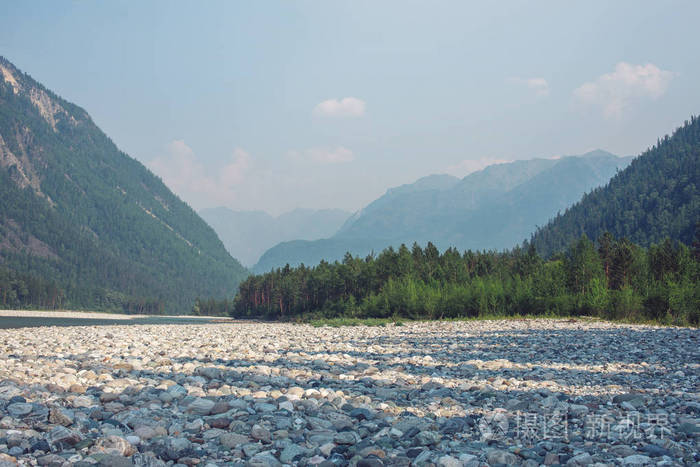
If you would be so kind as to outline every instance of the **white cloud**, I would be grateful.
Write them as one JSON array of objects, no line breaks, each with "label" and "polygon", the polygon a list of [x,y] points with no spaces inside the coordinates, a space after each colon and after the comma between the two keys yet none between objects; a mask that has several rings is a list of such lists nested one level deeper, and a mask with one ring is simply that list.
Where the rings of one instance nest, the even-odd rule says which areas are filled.
[{"label": "white cloud", "polygon": [[182,140],[174,140],[168,145],[166,154],[153,159],[148,165],[154,172],[161,177],[166,185],[188,202],[197,205],[210,202],[223,203],[231,202],[236,196],[236,187],[244,182],[245,176],[251,164],[251,159],[249,154],[241,148],[235,148],[229,162],[210,173],[197,157],[192,149]]},{"label": "white cloud", "polygon": [[310,161],[322,164],[327,164],[346,163],[354,160],[354,155],[351,150],[342,146],[338,146],[334,148],[320,147],[311,148],[303,151],[290,150],[287,154],[290,159],[299,162]]},{"label": "white cloud", "polygon": [[549,94],[549,85],[547,81],[543,78],[531,78],[526,80],[526,85],[531,89],[539,96],[545,96]]},{"label": "white cloud", "polygon": [[342,146],[339,146],[333,149],[325,148],[313,148],[308,150],[308,153],[313,160],[322,163],[342,163],[354,160],[354,155],[352,151]]},{"label": "white cloud", "polygon": [[463,177],[471,173],[479,171],[491,165],[513,162],[510,160],[483,157],[485,158],[473,159],[468,159],[461,161],[455,165],[449,166],[446,170],[449,174],[460,177]]},{"label": "white cloud", "polygon": [[549,95],[549,85],[546,79],[539,77],[529,78],[525,79],[517,77],[509,78],[509,81],[516,84],[523,85],[534,91],[535,95],[539,97],[543,97]]},{"label": "white cloud", "polygon": [[346,97],[341,99],[328,99],[316,105],[313,110],[313,114],[318,116],[339,117],[358,117],[364,115],[366,107],[366,103],[362,100],[354,97]]},{"label": "white cloud", "polygon": [[644,65],[635,65],[620,61],[613,72],[601,75],[595,81],[587,82],[574,90],[573,94],[577,102],[588,105],[602,108],[603,113],[606,118],[617,118],[621,117],[625,109],[633,102],[640,99],[657,99],[665,94],[671,81],[675,77],[676,73],[662,69],[651,63]]}]

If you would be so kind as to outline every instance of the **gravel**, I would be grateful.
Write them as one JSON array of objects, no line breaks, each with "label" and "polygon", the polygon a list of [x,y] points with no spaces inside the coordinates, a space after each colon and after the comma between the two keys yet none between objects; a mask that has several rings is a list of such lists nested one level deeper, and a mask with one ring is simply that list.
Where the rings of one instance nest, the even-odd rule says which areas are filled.
[{"label": "gravel", "polygon": [[589,320],[528,320],[411,323],[402,326],[323,328],[292,324],[248,323],[51,327],[0,330],[0,465],[196,465],[307,466],[340,467],[422,466],[459,467],[489,465],[697,465],[700,458],[700,330],[624,325]]}]

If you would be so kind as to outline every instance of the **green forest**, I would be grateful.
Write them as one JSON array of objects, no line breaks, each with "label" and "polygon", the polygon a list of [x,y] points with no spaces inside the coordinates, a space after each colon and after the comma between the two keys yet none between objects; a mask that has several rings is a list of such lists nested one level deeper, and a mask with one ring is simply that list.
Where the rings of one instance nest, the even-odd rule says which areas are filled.
[{"label": "green forest", "polygon": [[403,245],[399,249],[388,248],[376,257],[358,258],[347,254],[343,261],[330,264],[325,261],[314,267],[281,268],[262,275],[251,276],[241,284],[234,302],[205,301],[198,304],[200,314],[228,313],[237,318],[258,318],[288,320],[306,320],[322,318],[386,318],[431,319],[531,315],[561,316],[590,315],[608,319],[651,320],[665,323],[698,325],[700,318],[700,245],[697,240],[692,248],[676,241],[666,240],[646,249],[606,233],[594,243],[585,236],[574,242],[562,253],[543,261],[532,244],[506,252],[459,252],[451,247],[441,254],[432,243],[423,248],[416,244],[410,249]]},{"label": "green forest", "polygon": [[571,242],[584,234],[591,238],[596,238],[607,231],[619,238],[626,237],[636,244],[647,246],[667,238],[676,239],[688,244],[693,240],[695,224],[700,220],[700,118],[694,116],[670,136],[659,139],[654,146],[633,160],[630,165],[612,178],[608,184],[586,195],[577,203],[536,231],[531,240],[542,255],[549,256],[566,248]]}]

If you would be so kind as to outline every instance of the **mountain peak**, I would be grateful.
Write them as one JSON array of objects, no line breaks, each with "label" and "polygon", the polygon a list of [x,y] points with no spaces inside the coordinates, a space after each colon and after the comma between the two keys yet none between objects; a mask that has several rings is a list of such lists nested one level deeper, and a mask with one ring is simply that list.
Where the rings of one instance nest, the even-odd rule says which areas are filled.
[{"label": "mountain peak", "polygon": [[600,149],[596,149],[591,151],[590,151],[583,154],[577,157],[588,158],[609,157],[620,157],[616,155],[609,152],[605,150]]}]

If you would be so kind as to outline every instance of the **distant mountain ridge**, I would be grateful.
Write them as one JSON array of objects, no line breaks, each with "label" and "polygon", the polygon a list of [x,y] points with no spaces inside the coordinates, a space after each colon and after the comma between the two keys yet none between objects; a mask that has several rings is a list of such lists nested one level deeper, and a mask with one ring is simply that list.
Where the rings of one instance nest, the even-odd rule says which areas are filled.
[{"label": "distant mountain ridge", "polygon": [[[196,296],[231,298],[247,271],[229,255],[213,230],[144,166],[121,151],[94,123],[86,111],[54,94],[0,56],[0,270],[36,278],[43,283],[52,284],[53,298],[29,304],[36,306],[63,306],[122,309],[129,311],[189,312]],[[27,303],[15,292],[14,302],[0,295],[6,306],[16,306]]]},{"label": "distant mountain ridge", "polygon": [[538,227],[575,202],[585,193],[605,183],[619,170],[631,163],[631,157],[621,158],[600,149],[580,156],[570,156],[554,159],[531,159],[493,165],[460,179],[449,176],[431,176],[420,179],[415,183],[392,189],[349,219],[333,237],[315,242],[286,242],[268,250],[253,268],[253,272],[264,272],[283,265],[316,264],[322,259],[328,261],[341,260],[347,250],[361,257],[388,247],[414,243],[425,244],[429,241],[443,249],[452,246],[462,249],[507,249],[518,244]]},{"label": "distant mountain ridge", "polygon": [[582,199],[535,232],[531,240],[541,254],[548,256],[564,250],[575,240],[584,234],[594,241],[606,232],[610,232],[615,238],[626,238],[639,245],[646,246],[660,242],[667,238],[691,245],[700,219],[700,118],[694,116],[670,136],[659,139],[656,145],[633,160],[631,164],[612,178],[609,183],[585,195]]},{"label": "distant mountain ridge", "polygon": [[323,209],[319,210],[305,209],[297,209],[282,214],[276,217],[262,211],[234,211],[223,207],[200,210],[200,215],[217,233],[230,253],[247,265],[252,265],[256,263],[263,252],[277,244],[291,240],[313,240],[330,237],[335,234],[344,222],[350,217],[351,213],[340,209]]}]

